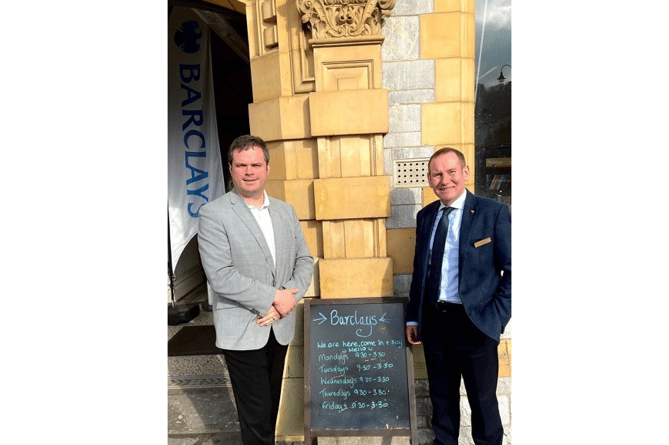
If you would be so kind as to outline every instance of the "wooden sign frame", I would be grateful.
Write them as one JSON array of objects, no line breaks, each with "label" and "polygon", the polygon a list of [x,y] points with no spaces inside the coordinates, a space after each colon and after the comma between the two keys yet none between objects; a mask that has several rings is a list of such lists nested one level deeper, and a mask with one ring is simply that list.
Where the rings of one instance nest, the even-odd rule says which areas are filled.
[{"label": "wooden sign frame", "polygon": [[401,371],[405,372],[407,381],[407,402],[409,413],[409,428],[375,429],[324,429],[312,430],[312,410],[311,406],[312,396],[312,384],[311,361],[314,357],[311,344],[312,336],[312,320],[317,314],[312,311],[312,307],[322,307],[346,305],[367,305],[371,304],[396,305],[401,305],[403,315],[407,299],[392,297],[375,297],[373,298],[320,299],[305,299],[304,310],[304,393],[304,411],[305,445],[312,445],[315,438],[319,436],[329,436],[333,437],[348,436],[409,436],[411,444],[418,445],[413,355],[405,336],[404,319],[401,320],[403,334],[401,340],[404,347],[406,358],[406,369]]}]

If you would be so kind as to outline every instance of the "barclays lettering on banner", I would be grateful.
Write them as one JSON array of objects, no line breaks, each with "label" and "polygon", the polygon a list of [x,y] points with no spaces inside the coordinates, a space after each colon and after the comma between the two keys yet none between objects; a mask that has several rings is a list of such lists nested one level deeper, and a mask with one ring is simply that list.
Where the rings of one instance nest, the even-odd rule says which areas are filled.
[{"label": "barclays lettering on banner", "polygon": [[213,87],[209,37],[210,29],[191,8],[174,7],[169,15],[168,48],[168,184],[170,239],[173,267],[186,246],[197,233],[199,213],[202,206],[226,193],[218,135]]},{"label": "barclays lettering on banner", "polygon": [[[200,139],[198,149],[206,149],[206,138],[199,128],[203,125],[204,119],[202,106],[201,81],[201,64],[179,64],[179,71],[181,82],[181,88],[185,93],[184,98],[181,103],[182,115],[185,119],[181,129],[184,133],[185,161],[184,167],[190,170],[190,177],[186,181],[186,190],[188,198],[188,215],[192,218],[198,218],[200,207],[210,200],[205,193],[209,188],[208,172],[193,165],[189,162],[190,157],[201,158],[206,158],[206,151],[190,151],[189,141],[192,136]],[[195,53],[201,48],[197,41],[203,36],[197,21],[187,21],[181,25],[175,34],[175,42],[181,50],[187,53]]]}]

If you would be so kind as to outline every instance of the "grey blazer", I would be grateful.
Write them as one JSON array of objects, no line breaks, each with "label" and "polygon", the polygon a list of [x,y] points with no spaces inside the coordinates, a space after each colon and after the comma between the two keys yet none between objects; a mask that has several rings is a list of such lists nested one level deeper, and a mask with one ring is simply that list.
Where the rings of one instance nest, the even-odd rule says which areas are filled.
[{"label": "grey blazer", "polygon": [[219,198],[201,207],[199,214],[199,228],[198,239],[200,256],[207,279],[216,333],[216,346],[222,349],[239,350],[254,350],[262,348],[266,344],[272,328],[279,344],[287,345],[293,338],[295,331],[295,310],[270,326],[261,326],[256,323],[258,315],[264,316],[271,307],[277,289],[300,289],[295,297],[298,302],[304,295],[310,284],[313,271],[313,262],[298,219],[292,206],[274,198],[269,197],[269,210],[274,231],[276,256],[276,268],[273,264],[269,248],[259,226],[242,197],[234,189]]}]

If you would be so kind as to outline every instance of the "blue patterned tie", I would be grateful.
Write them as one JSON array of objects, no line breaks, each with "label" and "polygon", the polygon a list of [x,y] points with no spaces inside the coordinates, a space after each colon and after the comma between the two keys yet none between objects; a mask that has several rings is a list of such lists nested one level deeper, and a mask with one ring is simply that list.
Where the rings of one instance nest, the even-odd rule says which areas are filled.
[{"label": "blue patterned tie", "polygon": [[441,278],[441,272],[446,241],[448,230],[448,214],[455,208],[449,207],[445,207],[435,233],[432,247],[431,260],[426,286],[426,291],[428,298],[431,303],[437,303],[439,296],[439,290]]}]

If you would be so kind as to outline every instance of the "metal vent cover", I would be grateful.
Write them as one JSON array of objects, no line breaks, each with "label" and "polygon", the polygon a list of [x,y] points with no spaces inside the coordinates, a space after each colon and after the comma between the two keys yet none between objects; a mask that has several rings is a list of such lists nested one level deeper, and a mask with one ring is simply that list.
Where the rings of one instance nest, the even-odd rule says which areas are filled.
[{"label": "metal vent cover", "polygon": [[394,177],[395,187],[422,187],[428,185],[427,178],[428,165],[429,159],[413,159],[411,160],[394,161]]}]

